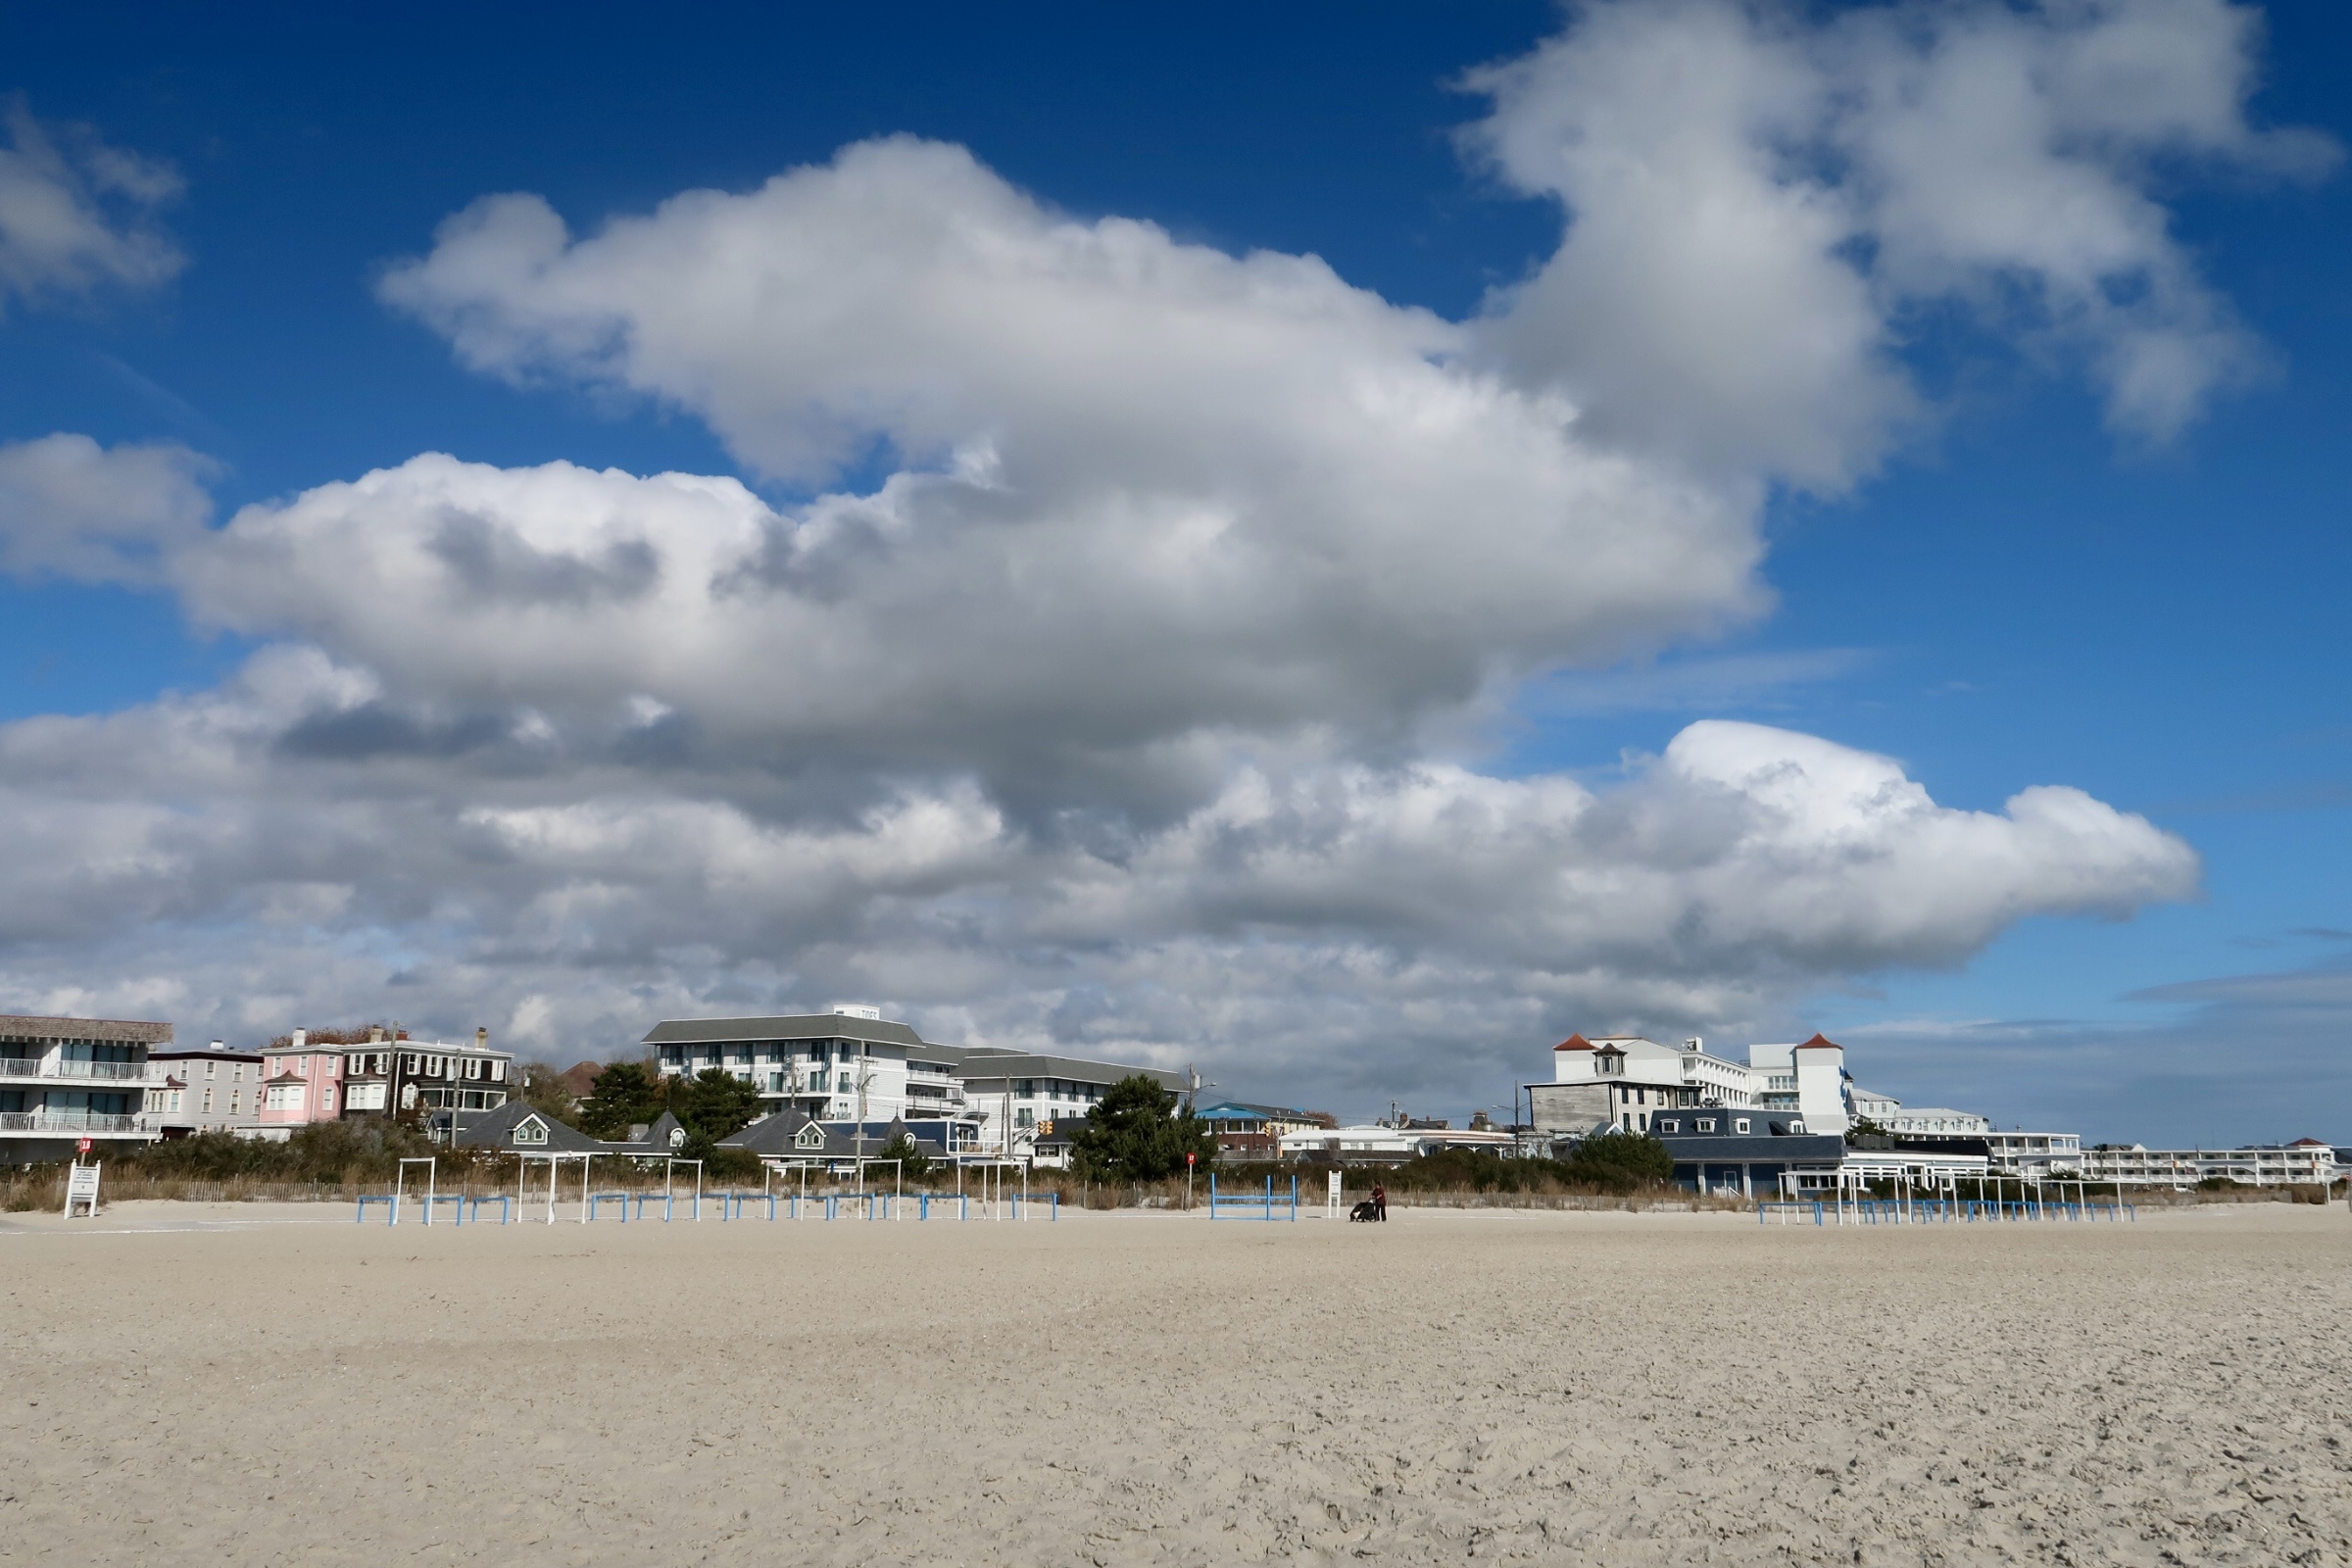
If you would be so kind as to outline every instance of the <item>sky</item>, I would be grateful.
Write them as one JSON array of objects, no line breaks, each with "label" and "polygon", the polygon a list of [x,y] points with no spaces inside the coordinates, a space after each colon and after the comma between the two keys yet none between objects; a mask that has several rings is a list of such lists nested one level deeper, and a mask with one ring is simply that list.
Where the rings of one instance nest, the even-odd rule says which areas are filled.
[{"label": "sky", "polygon": [[659,1018],[875,1004],[937,1039],[1197,1067],[1224,1093],[1359,1114],[1505,1107],[1571,1029],[1744,1045],[1828,1033],[1867,1088],[2025,1125],[2148,1145],[2352,1137],[2346,471],[2346,26],[2335,8],[2180,1],[1807,6],[1651,4],[1078,8],[418,8],[348,22],[291,6],[15,6],[0,38],[0,1010],[170,1018],[191,1040],[383,1018],[561,1062],[623,1055]]}]

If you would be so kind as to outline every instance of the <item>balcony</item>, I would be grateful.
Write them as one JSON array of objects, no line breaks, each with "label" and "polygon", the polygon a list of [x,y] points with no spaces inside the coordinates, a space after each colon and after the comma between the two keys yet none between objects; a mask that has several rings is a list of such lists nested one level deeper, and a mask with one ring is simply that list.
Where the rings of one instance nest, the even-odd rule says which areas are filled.
[{"label": "balcony", "polygon": [[121,1082],[146,1080],[151,1065],[146,1062],[104,1062],[47,1058],[0,1057],[0,1078],[34,1078],[49,1080]]},{"label": "balcony", "polygon": [[0,1133],[68,1135],[82,1134],[137,1134],[147,1131],[142,1117],[135,1115],[108,1114],[76,1110],[0,1112]]}]

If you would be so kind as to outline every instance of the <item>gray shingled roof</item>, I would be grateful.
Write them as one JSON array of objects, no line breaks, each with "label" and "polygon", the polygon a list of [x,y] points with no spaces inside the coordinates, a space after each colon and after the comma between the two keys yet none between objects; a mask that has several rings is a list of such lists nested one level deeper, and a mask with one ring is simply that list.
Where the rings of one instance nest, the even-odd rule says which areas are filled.
[{"label": "gray shingled roof", "polygon": [[828,1013],[749,1017],[666,1020],[656,1025],[641,1041],[646,1045],[847,1039],[931,1050],[911,1028],[902,1023]]},{"label": "gray shingled roof", "polygon": [[[613,1148],[532,1107],[526,1101],[513,1100],[498,1107],[464,1117],[456,1135],[457,1144],[467,1147],[481,1147],[536,1152],[611,1152]],[[548,1136],[546,1144],[516,1145],[512,1142],[514,1127],[533,1115],[547,1124]]]},{"label": "gray shingled roof", "polygon": [[1190,1086],[1183,1073],[1131,1064],[1122,1064],[1052,1054],[1009,1052],[990,1047],[956,1051],[957,1072],[967,1083],[975,1079],[1055,1078],[1107,1083],[1139,1073],[1153,1078],[1169,1089],[1181,1092]]}]

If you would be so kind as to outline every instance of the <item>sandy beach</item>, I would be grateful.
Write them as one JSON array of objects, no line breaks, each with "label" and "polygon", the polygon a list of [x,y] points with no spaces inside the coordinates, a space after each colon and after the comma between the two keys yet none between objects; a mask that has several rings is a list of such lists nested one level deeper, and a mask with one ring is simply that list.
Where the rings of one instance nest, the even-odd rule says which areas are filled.
[{"label": "sandy beach", "polygon": [[0,1561],[32,1563],[1068,1564],[1313,1563],[2352,1563],[2352,1359],[2340,1313],[2352,1276],[2352,1228],[2342,1208],[2269,1206],[2152,1215],[2139,1223],[1848,1231],[1762,1228],[1745,1216],[1400,1212],[1389,1226],[1212,1224],[1189,1215],[1065,1213],[1058,1223],[355,1226],[342,1207],[118,1204],[97,1224],[17,1214],[0,1221],[6,1377],[0,1396]]}]

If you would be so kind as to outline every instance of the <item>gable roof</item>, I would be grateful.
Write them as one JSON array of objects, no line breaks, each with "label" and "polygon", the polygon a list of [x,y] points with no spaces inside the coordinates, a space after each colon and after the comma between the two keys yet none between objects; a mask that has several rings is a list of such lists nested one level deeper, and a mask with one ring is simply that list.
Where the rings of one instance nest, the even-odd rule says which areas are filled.
[{"label": "gable roof", "polygon": [[[498,1107],[464,1117],[454,1137],[460,1146],[564,1152],[610,1152],[613,1148],[561,1122],[520,1100],[512,1100]],[[546,1125],[547,1141],[517,1144],[514,1137],[516,1128],[533,1119]]]},{"label": "gable roof", "polygon": [[1592,1043],[1582,1036],[1581,1032],[1575,1032],[1565,1041],[1554,1047],[1555,1052],[1564,1051],[1591,1051],[1594,1049]]},{"label": "gable roof", "polygon": [[674,1114],[665,1109],[655,1121],[644,1126],[642,1130],[632,1128],[632,1137],[603,1145],[613,1152],[660,1156],[670,1155],[684,1141],[685,1129]]}]

